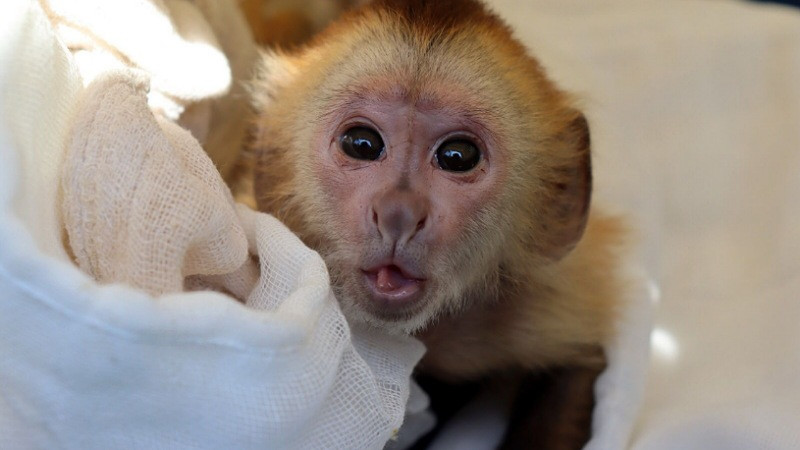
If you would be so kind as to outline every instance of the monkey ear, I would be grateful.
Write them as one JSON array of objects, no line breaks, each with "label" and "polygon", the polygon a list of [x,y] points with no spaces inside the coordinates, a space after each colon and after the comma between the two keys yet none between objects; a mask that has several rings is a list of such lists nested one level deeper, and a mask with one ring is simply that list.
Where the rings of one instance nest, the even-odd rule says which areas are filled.
[{"label": "monkey ear", "polygon": [[246,86],[249,92],[252,106],[257,112],[262,112],[269,108],[274,99],[283,88],[290,83],[297,73],[297,62],[295,57],[273,50],[262,50],[256,63],[255,76]]},{"label": "monkey ear", "polygon": [[539,242],[540,251],[551,260],[559,260],[568,254],[575,246],[582,236],[587,223],[592,190],[591,145],[588,123],[583,114],[576,111],[576,117],[556,136],[554,145],[558,147],[558,161],[545,181],[544,209],[543,238]]}]

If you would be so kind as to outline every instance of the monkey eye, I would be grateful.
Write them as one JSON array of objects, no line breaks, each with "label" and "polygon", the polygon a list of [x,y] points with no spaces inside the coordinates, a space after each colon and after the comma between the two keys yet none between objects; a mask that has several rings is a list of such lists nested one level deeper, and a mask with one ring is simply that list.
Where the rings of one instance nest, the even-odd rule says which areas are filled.
[{"label": "monkey eye", "polygon": [[349,129],[343,133],[339,140],[340,146],[343,152],[349,156],[356,159],[373,161],[378,159],[384,151],[384,143],[377,131],[367,127],[358,126]]},{"label": "monkey eye", "polygon": [[436,151],[436,159],[439,167],[445,170],[455,172],[466,172],[476,167],[480,160],[481,154],[476,145],[469,141],[460,139],[456,140],[449,140],[440,145]]}]

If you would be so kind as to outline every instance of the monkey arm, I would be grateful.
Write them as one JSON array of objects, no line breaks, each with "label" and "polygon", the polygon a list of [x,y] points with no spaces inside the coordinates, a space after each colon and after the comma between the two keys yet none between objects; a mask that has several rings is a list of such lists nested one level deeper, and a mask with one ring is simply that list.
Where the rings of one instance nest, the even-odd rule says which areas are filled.
[{"label": "monkey arm", "polygon": [[[471,438],[454,437],[454,429],[459,436],[463,433],[463,423],[477,420],[475,414],[494,414],[484,409],[493,409],[504,425],[497,424],[496,438],[480,434],[481,447],[496,446],[503,449],[582,449],[592,436],[593,414],[596,402],[594,387],[596,380],[606,367],[602,350],[597,347],[595,362],[589,365],[567,365],[544,371],[529,371],[503,372],[471,382],[448,382],[423,374],[417,374],[417,381],[430,396],[431,408],[437,419],[437,427],[414,445],[413,449],[423,449],[443,444],[451,446],[466,442]],[[478,424],[486,425],[481,418]]]},{"label": "monkey arm", "polygon": [[524,377],[514,402],[508,427],[501,450],[523,449],[571,450],[583,448],[591,436],[592,413],[595,405],[594,386],[597,378],[605,368],[605,363],[590,367],[567,367],[541,373],[532,373]]}]

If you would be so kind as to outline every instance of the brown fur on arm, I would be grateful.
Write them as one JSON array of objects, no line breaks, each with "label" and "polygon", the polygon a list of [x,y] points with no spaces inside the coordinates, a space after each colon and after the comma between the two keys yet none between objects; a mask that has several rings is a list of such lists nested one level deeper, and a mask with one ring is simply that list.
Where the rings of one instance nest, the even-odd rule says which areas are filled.
[{"label": "brown fur on arm", "polygon": [[591,436],[592,413],[595,406],[594,385],[598,377],[605,368],[605,363],[584,367],[564,367],[545,372],[528,374],[523,380],[513,406],[511,416],[501,449],[506,450],[525,450],[529,449],[546,450],[579,450],[588,442]]}]

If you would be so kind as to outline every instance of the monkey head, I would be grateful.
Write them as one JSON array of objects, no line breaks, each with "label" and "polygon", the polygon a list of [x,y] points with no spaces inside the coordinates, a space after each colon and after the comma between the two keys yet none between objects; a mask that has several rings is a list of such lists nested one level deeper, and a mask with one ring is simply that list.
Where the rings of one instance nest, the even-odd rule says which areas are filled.
[{"label": "monkey head", "polygon": [[501,21],[476,1],[385,0],[373,3],[342,18],[296,54],[266,54],[254,90],[261,111],[254,143],[257,154],[255,192],[259,208],[280,218],[326,259],[338,298],[348,318],[403,332],[416,331],[441,314],[454,312],[474,302],[492,301],[532,270],[548,270],[577,243],[585,227],[591,187],[588,126],[581,113],[570,106],[567,96],[558,90]]}]

